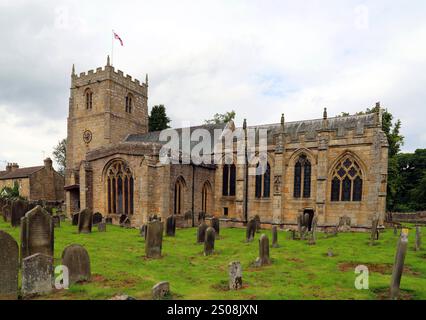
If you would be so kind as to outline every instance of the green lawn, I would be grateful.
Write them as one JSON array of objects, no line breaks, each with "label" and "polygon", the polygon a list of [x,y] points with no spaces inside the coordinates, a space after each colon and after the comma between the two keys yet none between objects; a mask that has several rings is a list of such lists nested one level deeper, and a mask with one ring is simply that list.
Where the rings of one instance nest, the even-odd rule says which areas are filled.
[{"label": "green lawn", "polygon": [[[90,254],[92,269],[92,280],[87,283],[75,285],[68,290],[58,291],[42,298],[57,299],[106,299],[118,294],[127,294],[138,299],[149,299],[153,285],[161,281],[170,281],[173,299],[384,299],[387,293],[397,241],[397,237],[393,235],[393,230],[387,230],[375,246],[369,246],[369,233],[347,233],[328,238],[320,232],[316,245],[308,245],[307,241],[289,240],[287,232],[279,232],[279,240],[280,248],[270,249],[272,265],[256,269],[250,265],[257,258],[259,233],[253,243],[245,243],[245,229],[221,229],[220,239],[215,242],[215,255],[207,257],[203,256],[203,246],[196,244],[196,229],[178,229],[174,238],[164,236],[163,245],[163,258],[156,260],[144,258],[144,240],[136,229],[126,229],[115,226],[107,225],[107,233],[98,233],[96,228],[89,234],[77,234],[76,227],[66,222],[55,230],[55,265],[59,265],[62,252],[65,246],[74,243],[84,245]],[[406,259],[406,271],[403,276],[401,285],[404,299],[426,299],[426,250],[414,252],[414,229],[409,234],[409,249]],[[237,291],[227,291],[228,262],[238,260],[242,263],[244,289]],[[357,264],[365,264],[370,268],[369,290],[357,290],[354,286],[355,276],[354,269]],[[19,228],[12,228],[1,220],[0,229],[4,230],[19,240]],[[335,256],[327,257],[328,248],[332,248]],[[266,234],[271,238],[271,231],[261,230]],[[425,227],[422,234],[426,234]]]}]

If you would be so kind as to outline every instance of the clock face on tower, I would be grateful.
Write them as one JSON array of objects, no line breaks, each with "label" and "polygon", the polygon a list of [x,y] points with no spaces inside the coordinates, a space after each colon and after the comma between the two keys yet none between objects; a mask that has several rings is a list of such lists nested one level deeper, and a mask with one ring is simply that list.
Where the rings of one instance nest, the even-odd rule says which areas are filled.
[{"label": "clock face on tower", "polygon": [[91,142],[92,138],[92,132],[89,130],[85,130],[83,134],[83,141],[87,144]]}]

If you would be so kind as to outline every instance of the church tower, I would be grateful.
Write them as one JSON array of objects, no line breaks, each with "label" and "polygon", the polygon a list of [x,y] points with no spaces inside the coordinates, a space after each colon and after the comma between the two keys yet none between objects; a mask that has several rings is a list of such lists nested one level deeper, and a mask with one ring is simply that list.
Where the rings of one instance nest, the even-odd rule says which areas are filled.
[{"label": "church tower", "polygon": [[67,132],[67,154],[65,176],[68,212],[78,211],[78,199],[79,179],[78,174],[81,162],[85,159],[86,153],[95,149],[112,145],[121,142],[129,134],[146,133],[148,129],[148,109],[147,105],[148,95],[148,79],[143,83],[127,75],[111,66],[108,55],[106,66],[77,75],[73,65],[72,69]]}]

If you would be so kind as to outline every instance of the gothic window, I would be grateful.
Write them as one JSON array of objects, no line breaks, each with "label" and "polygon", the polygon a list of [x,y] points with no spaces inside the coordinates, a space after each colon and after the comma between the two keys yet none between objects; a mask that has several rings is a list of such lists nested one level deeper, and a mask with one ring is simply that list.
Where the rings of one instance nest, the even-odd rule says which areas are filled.
[{"label": "gothic window", "polygon": [[93,93],[90,89],[86,89],[85,92],[86,109],[89,110],[93,109],[92,108],[93,97]]},{"label": "gothic window", "polygon": [[129,93],[125,98],[125,111],[128,113],[132,113],[133,102],[133,98],[132,94]]},{"label": "gothic window", "polygon": [[269,198],[270,196],[270,179],[271,171],[269,163],[266,164],[266,167],[263,171],[259,162],[257,165],[256,172],[255,193],[256,198]]},{"label": "gothic window", "polygon": [[294,198],[301,198],[303,195],[303,198],[310,198],[311,194],[311,164],[306,155],[301,155],[295,164],[294,181]]},{"label": "gothic window", "polygon": [[134,180],[130,169],[124,162],[120,161],[114,161],[110,166],[107,171],[107,197],[108,205],[107,205],[109,213],[122,214],[128,215],[133,213],[133,204]]},{"label": "gothic window", "polygon": [[357,162],[349,156],[344,158],[338,163],[333,171],[333,176],[331,184],[331,201],[362,201],[362,197],[363,179],[361,169]]},{"label": "gothic window", "polygon": [[233,164],[225,164],[223,167],[223,186],[222,184],[223,190],[222,191],[223,196],[235,196],[236,192],[236,166]]},{"label": "gothic window", "polygon": [[175,184],[174,195],[174,214],[179,214],[183,213],[184,191],[185,186],[182,178],[178,178],[178,179]]},{"label": "gothic window", "polygon": [[205,182],[202,189],[202,212],[207,213],[208,211],[209,200],[210,201],[208,194],[209,196],[209,186],[208,182]]}]

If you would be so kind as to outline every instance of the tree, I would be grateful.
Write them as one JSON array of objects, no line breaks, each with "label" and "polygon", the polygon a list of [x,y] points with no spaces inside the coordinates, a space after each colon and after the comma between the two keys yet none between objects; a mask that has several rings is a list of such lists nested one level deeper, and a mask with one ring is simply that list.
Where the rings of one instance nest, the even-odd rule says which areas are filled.
[{"label": "tree", "polygon": [[236,114],[234,110],[230,111],[223,114],[216,113],[213,117],[213,119],[207,120],[205,120],[205,123],[208,124],[218,124],[227,123],[235,118]]},{"label": "tree", "polygon": [[66,165],[66,149],[67,139],[65,138],[58,142],[58,144],[54,147],[53,152],[53,156],[58,166],[58,172],[62,174],[64,174],[65,169]]},{"label": "tree", "polygon": [[169,124],[171,120],[167,116],[166,112],[166,108],[162,104],[160,105],[155,105],[151,110],[149,118],[149,131],[160,131],[165,129],[170,128]]}]

